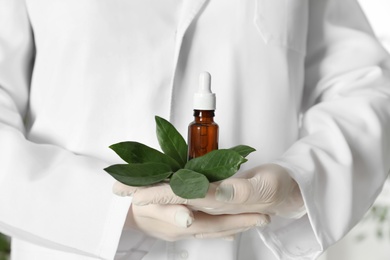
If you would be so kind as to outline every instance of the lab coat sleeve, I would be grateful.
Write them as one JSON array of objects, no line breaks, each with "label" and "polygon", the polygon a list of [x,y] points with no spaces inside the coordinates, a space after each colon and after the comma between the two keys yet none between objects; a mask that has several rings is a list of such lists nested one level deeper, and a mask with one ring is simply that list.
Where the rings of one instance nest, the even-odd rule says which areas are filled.
[{"label": "lab coat sleeve", "polygon": [[102,170],[108,163],[88,156],[78,155],[54,145],[33,143],[26,139],[24,120],[28,107],[29,87],[34,58],[34,44],[32,31],[30,25],[24,0],[0,0],[0,7],[0,232],[42,246],[51,248],[104,259],[113,259],[130,203],[130,199],[117,197],[110,192],[114,180]]},{"label": "lab coat sleeve", "polygon": [[375,200],[381,190],[390,169],[390,80],[389,75],[390,59],[388,54],[376,40],[360,8],[355,0],[310,0],[308,40],[305,81],[300,137],[277,162],[288,169],[300,187],[307,210],[307,216],[275,228],[264,229],[265,240],[281,259],[312,259],[341,238],[360,220]]}]

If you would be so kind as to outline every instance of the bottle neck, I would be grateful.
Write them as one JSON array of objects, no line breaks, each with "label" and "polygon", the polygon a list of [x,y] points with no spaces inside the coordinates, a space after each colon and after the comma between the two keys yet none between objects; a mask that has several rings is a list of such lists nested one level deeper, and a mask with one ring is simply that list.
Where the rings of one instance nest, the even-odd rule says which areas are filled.
[{"label": "bottle neck", "polygon": [[209,123],[214,122],[214,114],[215,116],[214,110],[196,110],[195,108],[194,113],[195,121],[198,122]]}]

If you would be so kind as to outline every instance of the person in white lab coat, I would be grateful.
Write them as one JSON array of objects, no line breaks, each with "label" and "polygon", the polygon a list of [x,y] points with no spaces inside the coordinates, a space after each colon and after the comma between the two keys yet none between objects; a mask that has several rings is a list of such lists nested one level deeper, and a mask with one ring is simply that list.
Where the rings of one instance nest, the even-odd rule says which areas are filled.
[{"label": "person in white lab coat", "polygon": [[[0,0],[0,232],[12,236],[12,260],[158,259],[314,259],[348,232],[362,217],[379,193],[390,168],[390,58],[377,41],[362,12],[355,0],[159,0],[81,0]],[[275,205],[263,211],[245,209],[245,203],[237,204],[238,212],[233,212],[228,203],[218,202],[211,194],[198,205],[191,205],[207,212],[198,212],[190,227],[176,228],[179,207],[188,214],[186,205],[132,205],[132,197],[121,197],[111,193],[115,180],[103,171],[104,167],[121,161],[107,146],[120,141],[133,140],[158,148],[154,127],[154,114],[169,119],[185,136],[187,124],[192,120],[192,96],[196,89],[198,73],[205,70],[213,74],[213,90],[218,96],[216,119],[220,126],[220,148],[246,143],[257,149],[240,173],[271,163],[283,177],[275,179],[277,184],[286,181],[304,203],[304,210],[299,203],[288,210]],[[208,235],[203,230],[217,226],[222,232],[211,232],[214,238],[202,239]],[[207,203],[221,203],[219,213],[207,208]],[[167,227],[152,233],[152,223],[162,224]],[[147,195],[136,192],[133,200],[148,200]],[[273,187],[272,191],[284,200],[290,195],[281,195],[281,189]],[[158,204],[162,195],[151,194]],[[291,212],[308,213],[290,217]],[[254,174],[264,176],[261,170]]]}]

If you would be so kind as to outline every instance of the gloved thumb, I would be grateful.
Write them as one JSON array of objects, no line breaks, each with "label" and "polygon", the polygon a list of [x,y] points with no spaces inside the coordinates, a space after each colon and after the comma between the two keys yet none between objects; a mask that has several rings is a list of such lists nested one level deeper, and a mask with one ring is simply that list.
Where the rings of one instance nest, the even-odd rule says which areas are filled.
[{"label": "gloved thumb", "polygon": [[222,182],[216,189],[215,195],[217,200],[222,202],[242,204],[251,203],[255,201],[254,194],[253,189],[254,189],[253,185],[250,179],[232,178],[233,179],[228,179]]},{"label": "gloved thumb", "polygon": [[290,188],[291,177],[279,166],[273,165],[265,165],[250,169],[245,173],[248,178],[232,178],[222,181],[216,190],[216,199],[222,202],[240,204],[260,204],[265,205],[277,204],[284,199],[285,193],[289,192]]},{"label": "gloved thumb", "polygon": [[226,203],[236,204],[257,205],[257,211],[262,213],[273,214],[289,218],[298,218],[302,216],[306,213],[306,209],[303,200],[299,186],[292,178],[286,170],[278,165],[269,164],[257,167],[252,169],[245,173],[248,178],[232,178],[222,181],[216,189],[215,196],[217,200]]}]

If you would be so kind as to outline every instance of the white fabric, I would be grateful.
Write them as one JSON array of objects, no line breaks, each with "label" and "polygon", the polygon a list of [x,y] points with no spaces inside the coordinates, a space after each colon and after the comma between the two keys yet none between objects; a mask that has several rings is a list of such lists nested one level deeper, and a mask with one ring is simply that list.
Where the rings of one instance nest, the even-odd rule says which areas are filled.
[{"label": "white fabric", "polygon": [[389,170],[390,115],[389,57],[377,42],[354,0],[209,0],[81,0],[0,0],[0,231],[14,237],[13,260],[42,259],[51,254],[50,259],[80,259],[84,256],[100,259],[113,259],[130,201],[111,194],[113,181],[101,168],[121,160],[107,147],[113,143],[125,140],[135,140],[157,148],[154,126],[154,114],[169,119],[185,137],[187,124],[192,120],[192,96],[196,90],[198,73],[205,70],[213,75],[213,90],[217,95],[216,120],[220,127],[220,147],[228,147],[239,144],[249,144],[257,149],[243,169],[272,161],[287,167],[301,189],[309,214],[297,220],[287,220],[274,217],[268,229],[245,232],[237,242],[214,240],[186,240],[173,244],[157,241],[150,247],[150,240],[135,232],[123,234],[119,248],[124,259],[179,259],[178,250],[186,250],[188,259],[272,259],[263,245],[263,240],[279,259],[312,259],[345,234],[361,217],[375,199]]}]

